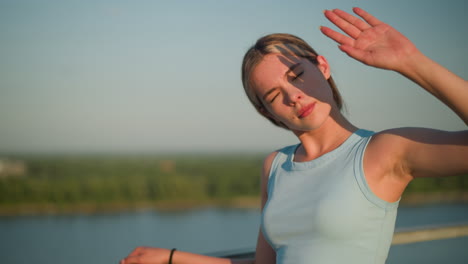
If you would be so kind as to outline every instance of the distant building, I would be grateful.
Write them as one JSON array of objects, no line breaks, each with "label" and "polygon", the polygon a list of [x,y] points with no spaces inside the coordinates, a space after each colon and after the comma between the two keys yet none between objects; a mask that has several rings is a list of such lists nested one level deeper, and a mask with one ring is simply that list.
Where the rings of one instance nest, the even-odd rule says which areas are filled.
[{"label": "distant building", "polygon": [[27,167],[24,161],[7,159],[1,159],[0,157],[0,178],[13,177],[20,177],[25,175],[27,171]]}]

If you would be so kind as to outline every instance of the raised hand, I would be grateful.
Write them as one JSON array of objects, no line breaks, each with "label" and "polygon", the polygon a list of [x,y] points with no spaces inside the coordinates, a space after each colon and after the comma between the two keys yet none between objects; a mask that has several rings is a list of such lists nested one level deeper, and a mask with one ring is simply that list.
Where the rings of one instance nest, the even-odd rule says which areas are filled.
[{"label": "raised hand", "polygon": [[346,35],[337,32],[327,27],[321,27],[321,32],[338,43],[340,49],[351,57],[367,65],[385,69],[398,71],[401,72],[405,66],[406,60],[411,56],[419,52],[414,44],[403,35],[392,27],[384,23],[360,8],[353,8],[353,11],[362,18],[357,17],[338,9],[324,11],[325,17],[343,31]]}]

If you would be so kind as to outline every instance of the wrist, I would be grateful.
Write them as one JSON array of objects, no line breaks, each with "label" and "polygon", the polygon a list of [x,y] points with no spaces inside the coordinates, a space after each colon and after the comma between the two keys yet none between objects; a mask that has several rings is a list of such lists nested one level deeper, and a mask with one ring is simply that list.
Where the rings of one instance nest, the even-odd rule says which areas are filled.
[{"label": "wrist", "polygon": [[168,264],[173,264],[173,259],[175,252],[175,251],[178,249],[175,248],[171,249],[171,250],[169,254]]},{"label": "wrist", "polygon": [[396,68],[395,71],[405,76],[412,77],[413,77],[420,74],[418,73],[425,70],[423,69],[430,64],[431,60],[418,50],[414,50],[414,51],[403,58],[399,68]]}]

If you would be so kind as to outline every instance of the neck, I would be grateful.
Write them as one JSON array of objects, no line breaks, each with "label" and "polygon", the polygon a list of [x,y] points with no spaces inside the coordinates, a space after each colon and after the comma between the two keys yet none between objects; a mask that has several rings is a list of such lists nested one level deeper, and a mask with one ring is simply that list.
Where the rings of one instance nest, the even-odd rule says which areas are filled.
[{"label": "neck", "polygon": [[297,149],[295,156],[295,161],[307,161],[315,159],[337,148],[353,133],[358,129],[352,124],[340,113],[339,115],[331,116],[329,118],[323,125],[316,129],[309,131],[293,131],[301,142],[301,146]]}]

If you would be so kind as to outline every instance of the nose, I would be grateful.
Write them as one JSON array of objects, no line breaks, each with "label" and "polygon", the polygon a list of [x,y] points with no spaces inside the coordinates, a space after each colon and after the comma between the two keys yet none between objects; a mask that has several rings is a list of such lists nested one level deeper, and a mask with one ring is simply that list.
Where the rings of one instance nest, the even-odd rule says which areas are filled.
[{"label": "nose", "polygon": [[294,88],[287,91],[287,94],[285,98],[287,99],[287,103],[293,105],[297,103],[299,101],[303,99],[304,95],[300,89]]}]

